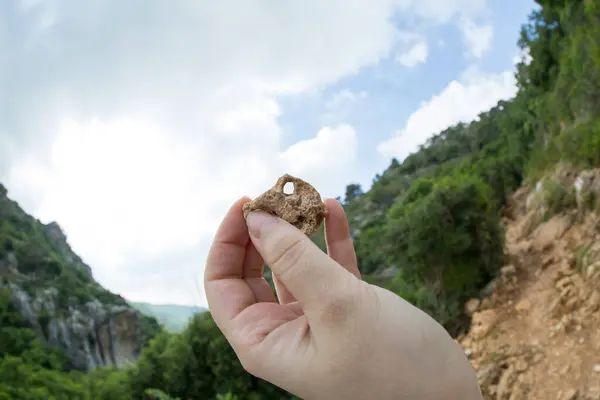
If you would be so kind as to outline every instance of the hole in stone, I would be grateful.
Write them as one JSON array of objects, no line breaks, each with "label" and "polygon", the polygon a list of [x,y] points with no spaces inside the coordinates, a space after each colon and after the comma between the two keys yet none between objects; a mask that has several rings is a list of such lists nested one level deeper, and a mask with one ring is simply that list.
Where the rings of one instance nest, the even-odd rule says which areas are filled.
[{"label": "hole in stone", "polygon": [[284,186],[283,190],[284,194],[290,195],[294,193],[294,183],[292,182],[287,182]]}]

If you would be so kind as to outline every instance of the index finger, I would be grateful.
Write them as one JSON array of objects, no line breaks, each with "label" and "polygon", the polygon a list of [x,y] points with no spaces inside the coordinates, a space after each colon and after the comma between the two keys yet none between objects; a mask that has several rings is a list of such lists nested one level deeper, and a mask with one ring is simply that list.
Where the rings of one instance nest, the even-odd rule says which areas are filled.
[{"label": "index finger", "polygon": [[357,259],[351,235],[347,217],[343,207],[337,200],[331,199],[325,200],[329,213],[325,221],[325,236],[328,253],[329,256],[352,273],[360,280],[361,276],[358,266]]},{"label": "index finger", "polygon": [[223,330],[227,330],[228,324],[233,319],[242,311],[256,302],[255,294],[243,278],[243,270],[247,244],[250,240],[242,210],[243,204],[251,200],[244,197],[234,203],[227,213],[217,231],[208,255],[204,275],[205,291],[210,312],[217,325]]}]

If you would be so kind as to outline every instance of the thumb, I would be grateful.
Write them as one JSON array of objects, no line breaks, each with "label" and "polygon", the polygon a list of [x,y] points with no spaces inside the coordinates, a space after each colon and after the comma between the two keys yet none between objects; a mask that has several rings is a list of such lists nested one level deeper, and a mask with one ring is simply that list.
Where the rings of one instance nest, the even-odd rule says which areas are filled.
[{"label": "thumb", "polygon": [[284,220],[263,212],[250,212],[247,217],[247,222],[250,238],[265,262],[271,269],[276,276],[303,307],[306,314],[319,310],[323,311],[323,306],[331,302],[339,306],[337,299],[343,300],[358,281],[355,276],[324,253],[301,231]]}]

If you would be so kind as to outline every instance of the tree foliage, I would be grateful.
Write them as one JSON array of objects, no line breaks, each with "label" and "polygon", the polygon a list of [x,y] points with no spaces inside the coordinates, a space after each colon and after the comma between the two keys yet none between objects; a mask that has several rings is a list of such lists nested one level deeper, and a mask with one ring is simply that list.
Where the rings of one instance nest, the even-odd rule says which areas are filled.
[{"label": "tree foliage", "polygon": [[462,304],[467,298],[478,295],[480,289],[493,277],[503,261],[503,238],[499,215],[510,194],[528,179],[537,179],[547,167],[561,161],[587,167],[600,165],[600,35],[600,7],[597,2],[578,0],[538,0],[538,5],[522,28],[519,43],[524,56],[517,68],[518,93],[513,99],[502,101],[470,123],[459,123],[433,136],[415,152],[402,161],[394,160],[383,174],[377,175],[369,191],[344,205],[349,216],[361,271],[368,281],[378,282],[428,312],[453,331],[461,329]]}]

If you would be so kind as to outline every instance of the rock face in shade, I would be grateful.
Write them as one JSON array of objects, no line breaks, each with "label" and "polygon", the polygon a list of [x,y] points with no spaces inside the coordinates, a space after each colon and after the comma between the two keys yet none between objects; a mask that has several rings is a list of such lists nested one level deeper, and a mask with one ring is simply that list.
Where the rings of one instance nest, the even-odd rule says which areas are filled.
[{"label": "rock face in shade", "polygon": [[[285,174],[278,179],[274,186],[251,202],[244,204],[244,217],[246,217],[250,211],[264,211],[285,220],[300,230],[308,236],[317,231],[328,212],[318,192],[313,186],[301,179]],[[284,186],[288,183],[293,183],[293,193],[288,194],[284,192]]]},{"label": "rock face in shade", "polygon": [[60,296],[57,289],[52,287],[36,292],[34,297],[17,284],[7,284],[13,296],[13,301],[21,314],[42,340],[54,347],[62,349],[68,357],[73,368],[82,371],[89,371],[101,367],[109,366],[121,368],[138,360],[145,341],[141,326],[141,314],[130,306],[104,304],[97,300],[93,300],[80,307],[69,305],[67,310],[60,310]]}]

